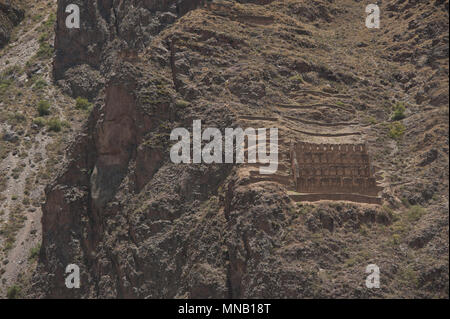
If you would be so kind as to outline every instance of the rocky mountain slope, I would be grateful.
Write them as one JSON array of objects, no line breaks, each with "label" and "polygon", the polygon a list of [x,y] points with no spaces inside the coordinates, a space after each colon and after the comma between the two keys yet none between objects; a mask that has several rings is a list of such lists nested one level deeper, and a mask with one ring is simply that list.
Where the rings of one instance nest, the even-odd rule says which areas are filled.
[{"label": "rocky mountain slope", "polygon": [[86,111],[76,110],[74,100],[63,94],[61,90],[53,85],[52,74],[52,64],[56,0],[23,3],[27,8],[21,23],[11,31],[9,43],[0,50],[0,248],[0,297],[11,296],[21,295],[20,288],[26,286],[35,267],[42,239],[41,219],[42,215],[41,205],[44,199],[44,189],[62,160],[65,146],[71,139],[72,135],[79,130],[80,124],[88,118]]},{"label": "rocky mountain slope", "polygon": [[[43,94],[54,94],[62,118],[71,124],[59,146],[69,144],[51,182],[47,185],[42,210],[42,242],[37,263],[28,263],[26,272],[34,277],[20,283],[26,297],[103,298],[351,298],[448,298],[448,1],[389,0],[381,2],[381,29],[368,29],[364,26],[366,1],[344,0],[217,1],[210,9],[200,8],[197,0],[187,0],[177,9],[174,1],[103,1],[61,0],[57,2],[53,65],[43,67],[49,79]],[[292,194],[289,148],[290,141],[336,144],[367,144],[381,187],[382,205],[338,201],[298,202]],[[190,128],[200,118],[204,127],[279,128],[280,169],[275,176],[260,176],[254,165],[206,164],[172,164],[169,155],[171,130],[178,127]],[[65,27],[65,7],[74,2],[81,8],[81,29],[72,31]],[[75,263],[81,267],[81,288],[72,290],[65,288],[65,266]],[[380,289],[365,288],[366,265],[378,264],[382,276]],[[94,105],[86,120],[70,98],[87,97]],[[5,205],[6,216],[14,216],[13,205]],[[48,161],[55,162],[54,154],[48,153]],[[55,7],[51,0],[47,12]],[[2,163],[11,163],[7,156]]]},{"label": "rocky mountain slope", "polygon": [[20,1],[6,1],[2,0],[0,3],[0,48],[4,46],[10,39],[10,34],[12,31],[13,27],[17,25],[24,17],[24,11],[21,5]]}]

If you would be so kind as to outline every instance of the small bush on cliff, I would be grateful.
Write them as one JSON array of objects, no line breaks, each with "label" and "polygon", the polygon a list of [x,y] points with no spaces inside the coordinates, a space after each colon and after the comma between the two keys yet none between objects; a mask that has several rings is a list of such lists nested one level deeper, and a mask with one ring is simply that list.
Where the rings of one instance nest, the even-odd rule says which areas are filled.
[{"label": "small bush on cliff", "polygon": [[41,128],[45,126],[46,124],[46,120],[42,117],[38,117],[33,120],[33,124],[34,124],[39,127]]},{"label": "small bush on cliff", "polygon": [[40,91],[44,89],[47,85],[47,83],[44,79],[40,78],[34,82],[32,89],[35,91]]},{"label": "small bush on cliff", "polygon": [[47,124],[48,124],[49,130],[55,132],[60,132],[62,129],[62,124],[60,120],[56,118],[53,118],[49,120]]},{"label": "small bush on cliff", "polygon": [[291,76],[289,79],[290,82],[294,82],[303,84],[304,82],[304,80],[302,76],[298,74],[297,75]]},{"label": "small bush on cliff", "polygon": [[190,104],[190,102],[183,100],[177,100],[176,103],[175,103],[178,108],[183,108],[181,109],[188,107]]},{"label": "small bush on cliff", "polygon": [[397,102],[392,108],[393,109],[393,113],[391,119],[391,120],[395,121],[399,121],[405,118],[406,117],[405,113],[406,109],[405,105],[401,102]]},{"label": "small bush on cliff", "polygon": [[16,299],[20,298],[21,294],[21,288],[19,286],[15,285],[14,285],[10,287],[9,287],[7,291],[7,298],[10,299]]},{"label": "small bush on cliff", "polygon": [[389,127],[389,131],[388,135],[393,139],[400,139],[404,134],[406,130],[406,128],[402,123],[398,122],[393,122]]},{"label": "small bush on cliff", "polygon": [[39,116],[45,116],[50,115],[50,104],[49,102],[45,100],[40,100],[38,104],[38,110]]},{"label": "small bush on cliff", "polygon": [[419,283],[419,277],[417,273],[414,269],[412,265],[409,265],[405,267],[400,267],[398,274],[397,274],[399,282],[403,284],[405,286],[414,287],[418,287]]},{"label": "small bush on cliff", "polygon": [[409,221],[412,222],[417,221],[423,216],[426,214],[426,210],[422,207],[418,205],[414,205],[409,208],[407,215]]},{"label": "small bush on cliff", "polygon": [[377,123],[377,121],[375,117],[371,116],[370,115],[367,119],[367,122],[372,125],[376,125]]},{"label": "small bush on cliff", "polygon": [[35,261],[37,258],[39,254],[41,248],[41,244],[40,243],[34,247],[30,249],[29,258],[30,261]]},{"label": "small bush on cliff", "polygon": [[12,82],[12,80],[6,79],[0,79],[0,96],[4,95],[11,84]]},{"label": "small bush on cliff", "polygon": [[26,121],[26,118],[24,114],[20,112],[13,112],[15,113],[10,113],[8,116],[8,121],[13,124],[17,125],[18,123],[22,123]]},{"label": "small bush on cliff", "polygon": [[49,44],[45,42],[46,43],[40,43],[39,49],[38,50],[36,54],[36,57],[39,59],[48,59],[52,57],[54,52],[54,50]]},{"label": "small bush on cliff", "polygon": [[40,27],[40,31],[43,32],[50,32],[53,28],[56,21],[56,15],[53,13],[51,13],[46,21],[42,22],[42,24]]},{"label": "small bush on cliff", "polygon": [[86,110],[90,110],[92,107],[92,103],[90,103],[87,99],[80,97],[79,96],[76,100],[76,109]]}]

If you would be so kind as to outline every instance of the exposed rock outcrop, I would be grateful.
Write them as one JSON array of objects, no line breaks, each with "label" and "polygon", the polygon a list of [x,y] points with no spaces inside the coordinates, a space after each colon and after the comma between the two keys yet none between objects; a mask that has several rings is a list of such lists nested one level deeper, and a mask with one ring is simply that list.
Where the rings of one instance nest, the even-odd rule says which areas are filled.
[{"label": "exposed rock outcrop", "polygon": [[24,17],[24,10],[19,6],[18,1],[9,1],[1,0],[0,3],[0,49],[10,40],[10,35],[13,27],[19,23]]}]

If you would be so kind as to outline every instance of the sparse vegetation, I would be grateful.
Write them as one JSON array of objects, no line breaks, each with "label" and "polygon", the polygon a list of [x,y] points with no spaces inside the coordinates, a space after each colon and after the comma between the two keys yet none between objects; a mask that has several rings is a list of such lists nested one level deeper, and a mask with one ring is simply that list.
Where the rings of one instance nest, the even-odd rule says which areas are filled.
[{"label": "sparse vegetation", "polygon": [[393,113],[391,117],[391,120],[394,121],[399,121],[405,118],[406,117],[405,112],[406,108],[404,104],[401,102],[397,102],[397,103],[393,105],[392,110],[393,108]]},{"label": "sparse vegetation", "polygon": [[289,81],[294,82],[300,83],[304,83],[304,79],[303,78],[300,74],[296,74],[296,75],[290,77],[289,80]]},{"label": "sparse vegetation", "polygon": [[79,96],[76,100],[76,109],[86,110],[90,110],[92,107],[92,103],[90,103],[87,99],[80,97]]},{"label": "sparse vegetation", "polygon": [[408,266],[401,268],[398,274],[398,278],[401,283],[405,285],[410,286],[417,287],[418,285],[418,277],[417,273],[410,264]]},{"label": "sparse vegetation", "polygon": [[57,118],[51,118],[47,123],[49,130],[55,132],[60,132],[62,129],[63,125],[61,121]]},{"label": "sparse vegetation", "polygon": [[301,215],[306,215],[312,211],[314,207],[315,206],[309,205],[299,205],[298,208],[298,214]]},{"label": "sparse vegetation", "polygon": [[43,100],[39,101],[37,108],[39,116],[45,116],[50,115],[50,103],[46,100]]},{"label": "sparse vegetation", "polygon": [[392,246],[398,246],[400,244],[401,240],[401,236],[398,234],[393,234],[392,237],[392,243],[391,241]]},{"label": "sparse vegetation", "polygon": [[3,249],[6,251],[10,250],[13,246],[15,242],[15,238],[18,231],[23,227],[26,217],[23,213],[23,208],[21,204],[18,204],[10,213],[7,223],[4,223],[0,229],[0,235],[4,236],[5,240]]},{"label": "sparse vegetation", "polygon": [[8,79],[0,79],[0,96],[4,95],[6,91],[12,83],[12,80]]},{"label": "sparse vegetation", "polygon": [[389,132],[388,134],[390,138],[398,140],[398,139],[402,138],[406,130],[406,127],[400,122],[395,122],[390,125],[389,126]]},{"label": "sparse vegetation", "polygon": [[426,210],[422,207],[418,205],[414,205],[409,208],[407,213],[407,217],[410,222],[418,221],[420,218],[426,214]]},{"label": "sparse vegetation", "polygon": [[47,82],[44,79],[40,78],[35,81],[33,86],[33,90],[37,91],[41,91],[42,90],[47,86]]},{"label": "sparse vegetation", "polygon": [[8,120],[11,122],[9,123],[16,124],[21,123],[26,121],[26,118],[24,114],[20,112],[13,112],[15,113],[10,113]]},{"label": "sparse vegetation", "polygon": [[10,66],[4,71],[0,75],[0,96],[1,96],[5,95],[7,91],[13,83],[15,78],[21,73],[21,69],[17,66]]},{"label": "sparse vegetation", "polygon": [[29,258],[29,260],[34,261],[36,260],[39,254],[41,248],[41,244],[39,243],[34,247],[30,249]]},{"label": "sparse vegetation", "polygon": [[176,104],[176,107],[181,108],[185,108],[189,106],[190,104],[190,102],[183,100],[177,100],[175,104]]},{"label": "sparse vegetation", "polygon": [[55,15],[51,14],[48,19],[44,22],[42,24],[40,28],[41,34],[39,38],[39,48],[35,56],[35,59],[42,60],[46,59],[50,59],[53,55],[54,51],[54,49],[49,43],[50,35],[50,31],[53,26],[55,22]]},{"label": "sparse vegetation", "polygon": [[39,127],[43,127],[45,126],[47,122],[46,121],[43,117],[38,117],[33,120],[33,124],[37,125]]},{"label": "sparse vegetation", "polygon": [[7,298],[10,299],[19,299],[21,296],[21,288],[19,286],[15,285],[9,287],[7,291]]}]

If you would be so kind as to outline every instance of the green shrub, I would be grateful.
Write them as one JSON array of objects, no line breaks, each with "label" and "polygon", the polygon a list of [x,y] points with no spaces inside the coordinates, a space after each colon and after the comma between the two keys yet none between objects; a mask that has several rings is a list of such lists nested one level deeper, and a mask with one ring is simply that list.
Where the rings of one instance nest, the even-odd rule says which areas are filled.
[{"label": "green shrub", "polygon": [[411,265],[409,265],[405,267],[400,267],[398,274],[398,278],[401,283],[405,286],[408,286],[417,287],[419,283],[419,278],[417,273],[413,268]]},{"label": "green shrub", "polygon": [[23,69],[20,67],[16,65],[12,66],[11,66],[5,69],[0,77],[1,79],[10,78],[8,79],[16,78],[22,73]]},{"label": "green shrub", "polygon": [[38,41],[40,42],[38,43],[43,43],[47,41],[48,41],[49,37],[48,33],[47,32],[43,32],[40,36]]},{"label": "green shrub", "polygon": [[49,44],[45,42],[41,42],[38,50],[36,54],[36,57],[40,59],[45,59],[52,58],[54,50]]},{"label": "green shrub", "polygon": [[422,207],[418,205],[415,205],[410,207],[407,213],[408,220],[411,222],[418,221],[422,216],[426,214],[426,210]]},{"label": "green shrub", "polygon": [[7,298],[10,299],[16,299],[20,298],[21,294],[21,288],[19,286],[15,285],[14,285],[10,287],[9,287],[7,291]]},{"label": "green shrub", "polygon": [[38,104],[38,110],[39,116],[45,116],[50,115],[50,104],[49,102],[45,100],[40,100]]},{"label": "green shrub", "polygon": [[76,100],[76,107],[77,109],[88,110],[92,108],[92,104],[86,99],[81,97],[78,97]]},{"label": "green shrub", "polygon": [[392,108],[393,110],[393,114],[391,118],[391,120],[395,121],[399,121],[405,118],[406,117],[404,113],[405,113],[406,109],[405,105],[401,102],[397,102]]},{"label": "green shrub", "polygon": [[302,76],[298,74],[297,75],[291,76],[289,79],[289,81],[293,82],[304,83],[304,80]]},{"label": "green shrub", "polygon": [[398,234],[393,234],[392,236],[391,245],[394,246],[398,246],[401,242],[402,237]]},{"label": "green shrub", "polygon": [[51,118],[47,123],[49,130],[55,132],[60,132],[62,129],[62,123],[59,119],[55,118]]},{"label": "green shrub", "polygon": [[42,90],[43,89],[47,86],[47,82],[46,81],[42,79],[39,79],[35,81],[33,86],[33,90],[38,91]]},{"label": "green shrub", "polygon": [[12,83],[12,80],[8,79],[0,79],[0,96],[5,94],[7,90]]},{"label": "green shrub", "polygon": [[372,125],[378,124],[377,123],[377,121],[375,117],[371,116],[369,117],[368,118],[368,122]]},{"label": "green shrub", "polygon": [[47,30],[51,30],[53,28],[56,21],[56,17],[54,13],[51,13],[46,21],[42,23],[42,27]]},{"label": "green shrub", "polygon": [[26,117],[23,113],[17,112],[13,113],[10,113],[8,117],[8,118],[11,122],[16,123],[24,122],[26,121]]},{"label": "green shrub", "polygon": [[175,103],[178,108],[185,108],[189,106],[190,104],[190,102],[183,100],[177,100],[176,103]]},{"label": "green shrub", "polygon": [[30,250],[29,256],[29,260],[33,260],[32,261],[36,260],[39,254],[41,248],[41,244],[39,242],[39,244],[32,248]]},{"label": "green shrub", "polygon": [[41,117],[38,117],[33,120],[33,124],[37,125],[39,127],[44,127],[46,125],[46,121],[45,119]]},{"label": "green shrub", "polygon": [[400,139],[404,134],[406,130],[406,128],[402,123],[398,122],[393,122],[389,127],[389,134],[387,135],[393,139]]}]

